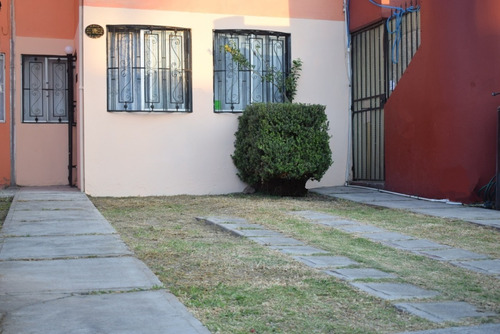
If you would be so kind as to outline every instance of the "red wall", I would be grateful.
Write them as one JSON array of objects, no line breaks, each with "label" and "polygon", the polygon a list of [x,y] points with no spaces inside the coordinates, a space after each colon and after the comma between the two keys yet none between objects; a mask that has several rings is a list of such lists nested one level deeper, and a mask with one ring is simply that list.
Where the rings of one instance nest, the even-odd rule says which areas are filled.
[{"label": "red wall", "polygon": [[421,5],[421,20],[422,40],[420,48],[386,105],[385,111],[386,147],[386,189],[431,198],[447,198],[458,201],[469,202],[477,200],[476,191],[494,175],[496,156],[497,107],[500,103],[500,96],[492,98],[491,93],[500,90],[500,0],[471,1],[467,0],[422,0]]}]

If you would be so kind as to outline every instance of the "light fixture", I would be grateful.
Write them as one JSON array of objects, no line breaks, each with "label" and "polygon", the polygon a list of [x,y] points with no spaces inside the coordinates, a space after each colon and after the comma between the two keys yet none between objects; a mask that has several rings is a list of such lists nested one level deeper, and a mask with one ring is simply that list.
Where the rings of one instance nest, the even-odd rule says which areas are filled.
[{"label": "light fixture", "polygon": [[75,49],[71,46],[69,45],[65,47],[65,51],[67,55],[72,55],[74,50]]}]

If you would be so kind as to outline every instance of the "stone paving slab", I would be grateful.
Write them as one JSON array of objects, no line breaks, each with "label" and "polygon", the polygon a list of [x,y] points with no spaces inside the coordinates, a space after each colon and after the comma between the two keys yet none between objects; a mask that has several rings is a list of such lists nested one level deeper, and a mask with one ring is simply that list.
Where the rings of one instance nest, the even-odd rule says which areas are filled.
[{"label": "stone paving slab", "polygon": [[310,221],[314,224],[327,226],[336,228],[347,225],[356,226],[360,225],[359,223],[351,220],[343,219],[332,219],[328,220],[322,220]]},{"label": "stone paving slab", "polygon": [[61,235],[67,235],[69,230],[72,235],[87,234],[114,234],[118,232],[106,221],[98,219],[100,220],[70,221],[47,221],[25,222],[19,222],[5,221],[4,225],[0,233],[0,236],[4,235],[19,236],[38,236]]},{"label": "stone paving slab", "polygon": [[346,257],[340,256],[294,256],[293,258],[313,268],[333,268],[344,267],[354,265],[359,265],[359,263],[350,259]]},{"label": "stone paving slab", "polygon": [[45,192],[41,191],[35,192],[27,191],[22,189],[16,193],[16,201],[68,201],[79,200],[86,197],[86,195],[78,191],[51,192],[49,191]]},{"label": "stone paving slab", "polygon": [[335,186],[333,187],[322,187],[311,189],[309,191],[325,195],[343,194],[350,193],[372,193],[377,190],[365,188],[351,187],[339,186]]},{"label": "stone paving slab", "polygon": [[358,224],[360,225],[348,225],[338,226],[337,228],[346,232],[353,233],[383,233],[388,232],[385,230],[374,226]]},{"label": "stone paving slab", "polygon": [[366,204],[372,204],[377,205],[377,202],[389,202],[402,201],[400,202],[406,201],[410,202],[414,200],[408,197],[400,196],[393,196],[395,195],[379,192],[368,192],[364,193],[354,193],[336,194],[335,197],[343,199],[348,200],[354,201]]},{"label": "stone paving slab", "polygon": [[279,236],[275,237],[271,236],[267,237],[247,237],[251,240],[263,245],[276,246],[293,246],[304,245],[304,243],[298,240],[291,238]]},{"label": "stone paving slab", "polygon": [[367,204],[372,204],[378,206],[385,207],[393,209],[406,210],[410,210],[418,208],[421,209],[449,209],[453,205],[457,204],[448,204],[443,202],[422,200],[418,199],[414,199],[412,200],[408,200],[404,201],[398,200],[383,201],[385,200],[375,201],[372,203],[364,203]]},{"label": "stone paving slab", "polygon": [[88,220],[105,219],[97,210],[57,210],[19,211],[16,210],[15,215],[12,216],[10,220],[21,222],[34,222],[41,221],[45,222],[52,221],[70,221],[74,220],[81,221]]},{"label": "stone paving slab", "polygon": [[15,211],[39,211],[72,210],[96,210],[95,205],[87,199],[76,199],[78,200],[64,201],[45,201],[47,200],[39,201],[16,201]]},{"label": "stone paving slab", "polygon": [[398,333],[401,334],[496,334],[500,333],[500,324],[485,324],[481,325],[466,327],[453,327],[441,329],[429,330],[410,332]]},{"label": "stone paving slab", "polygon": [[394,283],[350,283],[354,286],[361,290],[385,300],[413,299],[431,298],[440,294],[438,292],[422,289],[416,286],[410,284]]},{"label": "stone paving slab", "polygon": [[231,231],[236,234],[241,236],[248,237],[272,237],[277,238],[279,237],[284,238],[284,235],[281,233],[269,230],[261,229],[246,229],[240,230],[236,229],[232,229]]},{"label": "stone paving slab", "polygon": [[454,302],[451,301],[447,302],[417,303],[401,303],[395,304],[396,308],[436,323],[440,323],[449,321],[454,322],[458,322],[470,317],[487,317],[496,315],[495,313],[478,311],[476,307],[465,302]]},{"label": "stone paving slab", "polygon": [[447,249],[452,247],[440,244],[429,240],[423,239],[415,239],[413,240],[409,240],[397,241],[399,240],[392,241],[388,241],[384,242],[385,245],[399,249],[404,250],[413,251],[431,249]]},{"label": "stone paving slab", "polygon": [[377,269],[371,268],[347,268],[343,269],[328,270],[324,272],[329,275],[334,276],[341,279],[350,281],[354,280],[363,279],[386,279],[397,278],[397,276],[393,274],[381,271]]},{"label": "stone paving slab", "polygon": [[131,255],[132,253],[117,235],[109,235],[82,235],[77,237],[73,236],[32,237],[11,237],[4,240],[3,245],[0,249],[0,260],[42,259],[70,258],[70,257],[109,256],[114,256]]},{"label": "stone paving slab", "polygon": [[452,261],[451,264],[464,268],[477,272],[489,275],[500,275],[500,259],[496,259],[492,260],[488,260],[466,261]]},{"label": "stone paving slab", "polygon": [[278,250],[283,253],[293,255],[305,255],[324,254],[328,254],[328,252],[324,250],[309,246],[269,246],[269,248],[273,249]]},{"label": "stone paving slab", "polygon": [[380,233],[362,233],[363,237],[374,241],[391,241],[408,240],[415,239],[413,237],[399,233],[393,232],[384,232]]},{"label": "stone paving slab", "polygon": [[205,334],[211,333],[203,325],[190,314],[186,308],[171,295],[163,291],[144,291],[127,293],[78,296],[72,296],[28,306],[12,312],[3,319],[3,334],[11,334],[26,333],[26,329],[31,328],[30,333],[58,334],[75,333],[84,334],[107,333],[128,333],[147,334],[162,333]]},{"label": "stone paving slab", "polygon": [[227,230],[233,230],[252,229],[259,229],[263,230],[264,228],[264,226],[258,224],[242,223],[226,223],[222,224],[214,224],[221,227]]},{"label": "stone paving slab", "polygon": [[454,248],[449,249],[435,250],[422,250],[417,253],[442,261],[467,260],[472,260],[485,259],[489,258],[486,255],[473,252],[462,249]]},{"label": "stone paving slab", "polygon": [[469,219],[468,221],[476,224],[485,226],[494,227],[492,228],[500,229],[500,219]]},{"label": "stone paving slab", "polygon": [[463,220],[467,221],[472,220],[500,219],[500,212],[495,210],[490,210],[481,208],[463,207],[464,206],[453,208],[448,209],[421,209],[417,208],[412,210],[412,211],[428,215],[440,217],[445,218],[450,218]]},{"label": "stone paving slab", "polygon": [[44,293],[83,292],[136,289],[150,289],[157,286],[161,286],[160,282],[144,263],[133,257],[115,257],[111,258],[99,258],[56,260],[24,261],[12,261],[0,262],[0,304],[2,295],[22,293]]},{"label": "stone paving slab", "polygon": [[209,223],[216,224],[244,224],[248,222],[243,218],[233,217],[198,217],[195,219],[202,220],[203,220]]}]

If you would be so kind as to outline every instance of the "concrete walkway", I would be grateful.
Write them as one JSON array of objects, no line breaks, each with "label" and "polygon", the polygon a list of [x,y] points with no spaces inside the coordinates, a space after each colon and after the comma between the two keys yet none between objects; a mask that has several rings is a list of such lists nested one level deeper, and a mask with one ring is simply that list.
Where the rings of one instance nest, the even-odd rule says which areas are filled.
[{"label": "concrete walkway", "polygon": [[415,197],[387,192],[375,189],[352,186],[340,186],[336,187],[327,187],[311,189],[311,191],[320,194],[337,198],[349,200],[365,204],[395,209],[400,209],[408,211],[437,217],[462,220],[481,225],[500,229],[500,210],[491,210],[478,207],[470,207],[447,201],[448,200],[428,200]]},{"label": "concrete walkway", "polygon": [[[479,309],[473,305],[460,301],[450,301],[432,300],[440,294],[435,291],[425,290],[415,285],[398,282],[398,276],[393,273],[387,273],[374,268],[367,268],[355,261],[306,244],[301,241],[271,230],[267,230],[262,225],[250,223],[239,217],[199,217],[198,219],[217,226],[235,235],[248,238],[258,243],[292,257],[310,267],[344,280],[354,288],[393,303],[396,308],[436,323],[457,322],[470,318],[486,318],[497,314]],[[318,224],[341,230],[392,247],[445,262],[486,275],[500,278],[500,259],[492,259],[485,255],[443,245],[427,240],[392,232],[370,225],[315,211],[293,211],[291,215],[299,216],[314,224]],[[311,190],[321,194],[367,204],[400,209],[441,217],[459,219],[494,228],[500,228],[500,212],[478,208],[470,208],[455,204],[450,204],[443,201],[430,201],[381,192],[376,190],[356,187],[330,187]],[[457,333],[486,334],[500,333],[500,324],[488,324],[468,327],[453,327],[436,330],[422,331],[417,334],[453,334]]]},{"label": "concrete walkway", "polygon": [[0,234],[0,332],[4,334],[35,333],[80,333],[85,334],[108,333],[169,333],[200,334],[209,332],[174,296],[163,289],[162,284],[146,265],[134,257],[112,227],[83,193],[66,187],[56,188],[22,188],[17,191],[8,190],[0,192],[1,197],[16,194]]}]

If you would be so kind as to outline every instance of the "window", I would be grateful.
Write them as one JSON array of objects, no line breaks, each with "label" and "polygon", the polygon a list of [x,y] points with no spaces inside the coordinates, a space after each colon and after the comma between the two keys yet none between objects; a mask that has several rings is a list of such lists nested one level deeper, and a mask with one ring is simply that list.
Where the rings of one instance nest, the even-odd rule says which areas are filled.
[{"label": "window", "polygon": [[[267,31],[239,30],[215,30],[214,35],[214,112],[242,112],[247,105],[256,102],[284,102],[283,89],[279,89],[276,82],[267,81],[262,79],[271,71],[287,74],[290,67],[290,34]],[[233,61],[232,55],[224,50],[226,45],[237,49],[248,61],[251,67],[245,68]]]},{"label": "window", "polygon": [[67,97],[68,90],[67,81],[67,61],[66,57],[54,56],[22,56],[23,82],[23,122],[28,123],[67,123],[68,119],[67,106],[68,108]]},{"label": "window", "polygon": [[108,111],[188,112],[192,111],[191,94],[190,34],[190,30],[177,28],[136,26],[108,26],[107,49]]},{"label": "window", "polygon": [[0,122],[5,122],[5,54],[1,53],[0,54]]}]

